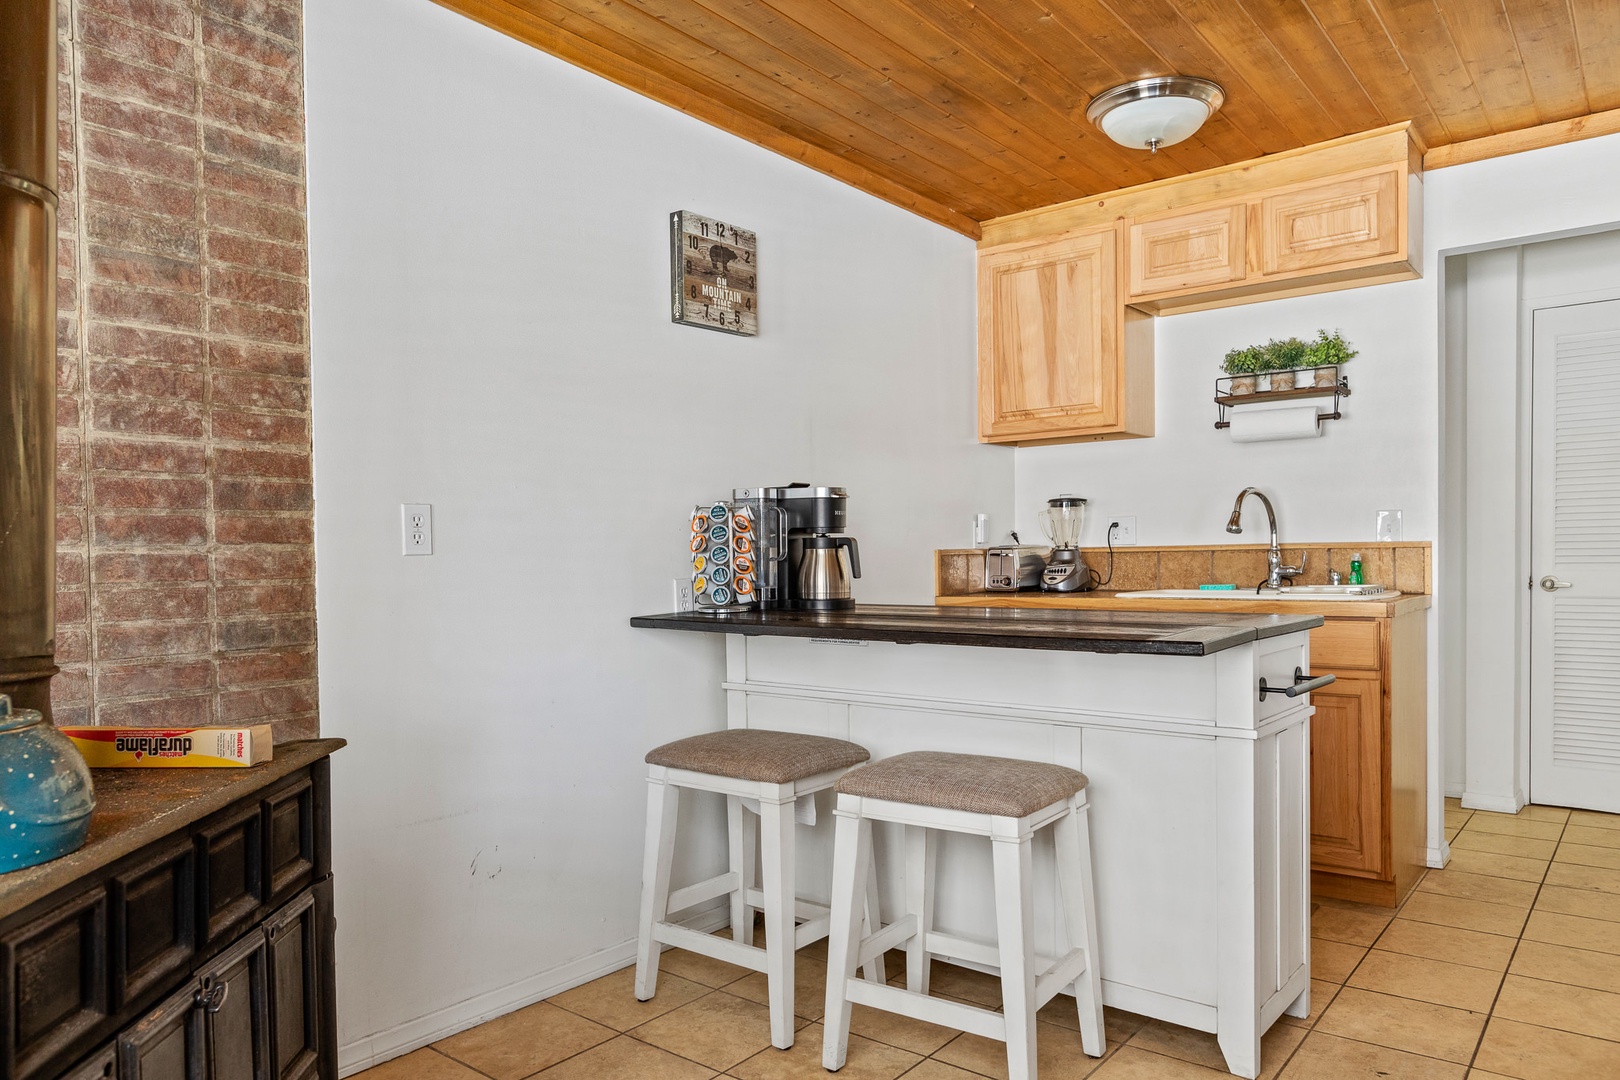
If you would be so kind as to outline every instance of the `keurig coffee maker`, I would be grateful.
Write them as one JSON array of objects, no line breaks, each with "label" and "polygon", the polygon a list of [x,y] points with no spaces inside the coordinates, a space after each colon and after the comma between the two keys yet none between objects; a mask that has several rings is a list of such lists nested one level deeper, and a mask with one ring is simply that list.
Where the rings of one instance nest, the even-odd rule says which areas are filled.
[{"label": "keurig coffee maker", "polygon": [[767,547],[776,557],[775,573],[762,582],[759,599],[762,607],[795,610],[826,611],[846,610],[855,606],[850,581],[861,576],[858,544],[854,538],[845,536],[847,493],[845,489],[796,483],[785,486],[734,490],[732,501],[756,507],[763,527],[772,533]]}]

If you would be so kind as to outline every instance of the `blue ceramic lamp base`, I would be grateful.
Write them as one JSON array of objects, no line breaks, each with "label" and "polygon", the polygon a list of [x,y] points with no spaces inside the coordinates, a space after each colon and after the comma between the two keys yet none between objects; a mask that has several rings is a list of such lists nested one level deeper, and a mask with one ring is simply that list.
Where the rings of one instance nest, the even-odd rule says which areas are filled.
[{"label": "blue ceramic lamp base", "polygon": [[13,710],[9,698],[0,694],[0,874],[39,864],[76,851],[85,843],[95,802],[90,771],[78,749],[35,710]]}]

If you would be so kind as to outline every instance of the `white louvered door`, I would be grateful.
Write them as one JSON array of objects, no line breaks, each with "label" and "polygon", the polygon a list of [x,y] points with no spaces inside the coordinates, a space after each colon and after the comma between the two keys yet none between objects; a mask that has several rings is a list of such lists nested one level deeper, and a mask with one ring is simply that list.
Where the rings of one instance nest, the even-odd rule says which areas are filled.
[{"label": "white louvered door", "polygon": [[1534,321],[1532,414],[1531,801],[1620,813],[1620,300],[1538,310]]}]

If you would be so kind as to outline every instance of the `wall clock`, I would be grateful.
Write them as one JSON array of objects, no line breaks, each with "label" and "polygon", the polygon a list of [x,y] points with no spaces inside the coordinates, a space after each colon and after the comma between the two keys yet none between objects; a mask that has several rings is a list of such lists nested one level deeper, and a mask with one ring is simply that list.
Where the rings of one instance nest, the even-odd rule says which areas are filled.
[{"label": "wall clock", "polygon": [[755,232],[684,210],[670,214],[671,242],[672,322],[753,337],[758,334],[757,239]]}]

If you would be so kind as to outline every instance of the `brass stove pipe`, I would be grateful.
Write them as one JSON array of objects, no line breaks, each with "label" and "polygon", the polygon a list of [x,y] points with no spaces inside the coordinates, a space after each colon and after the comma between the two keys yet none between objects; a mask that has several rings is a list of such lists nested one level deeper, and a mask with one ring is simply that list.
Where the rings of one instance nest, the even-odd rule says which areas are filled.
[{"label": "brass stove pipe", "polygon": [[54,497],[55,443],[57,76],[57,0],[6,0],[5,29],[0,35],[0,693],[12,695],[16,704],[49,713],[49,682],[54,673],[55,516]]}]

